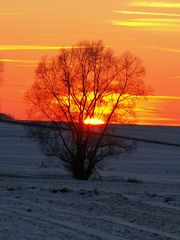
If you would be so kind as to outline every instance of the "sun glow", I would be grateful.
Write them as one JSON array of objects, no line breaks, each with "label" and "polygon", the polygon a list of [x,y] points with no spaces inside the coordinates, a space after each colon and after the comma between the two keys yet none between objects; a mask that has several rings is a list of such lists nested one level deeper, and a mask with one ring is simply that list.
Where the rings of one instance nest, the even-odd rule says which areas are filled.
[{"label": "sun glow", "polygon": [[84,124],[89,125],[101,125],[106,123],[102,120],[93,118],[87,118],[84,120]]}]

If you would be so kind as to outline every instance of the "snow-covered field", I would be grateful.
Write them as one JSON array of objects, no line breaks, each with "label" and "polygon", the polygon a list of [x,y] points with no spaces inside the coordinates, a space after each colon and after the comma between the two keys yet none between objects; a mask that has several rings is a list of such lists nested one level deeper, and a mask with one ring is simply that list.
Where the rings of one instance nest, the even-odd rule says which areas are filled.
[{"label": "snow-covered field", "polygon": [[[0,240],[68,240],[72,239],[81,240],[131,240],[180,240],[180,147],[153,144],[142,142],[138,142],[136,150],[132,153],[126,153],[109,160],[101,173],[103,179],[93,178],[88,181],[76,181],[66,174],[58,161],[49,159],[41,153],[37,144],[27,137],[23,126],[0,122]],[[119,133],[128,136],[180,144],[180,128],[162,127],[144,127],[140,126],[132,127],[119,127]],[[42,160],[45,167],[42,167]]]}]

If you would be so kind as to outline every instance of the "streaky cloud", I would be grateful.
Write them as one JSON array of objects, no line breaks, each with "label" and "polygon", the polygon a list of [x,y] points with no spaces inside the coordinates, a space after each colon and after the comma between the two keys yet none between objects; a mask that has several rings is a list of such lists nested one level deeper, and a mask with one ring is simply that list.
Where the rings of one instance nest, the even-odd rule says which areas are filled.
[{"label": "streaky cloud", "polygon": [[169,79],[180,79],[180,76],[169,76]]},{"label": "streaky cloud", "polygon": [[146,116],[148,117],[141,117],[143,116],[139,117],[138,117],[140,121],[140,119],[143,120],[148,120],[161,121],[159,120],[164,121],[168,121],[166,120],[170,121],[175,120],[173,118],[159,117],[152,117]]},{"label": "streaky cloud", "polygon": [[0,59],[0,62],[11,63],[36,63],[39,61],[35,60],[31,60],[17,59]]},{"label": "streaky cloud", "polygon": [[0,16],[16,16],[21,15],[19,16],[24,16],[28,14],[33,12],[33,10],[27,9],[20,8],[22,9],[15,8],[11,9],[10,7],[10,9],[6,8],[1,8],[0,11]]},{"label": "streaky cloud", "polygon": [[24,50],[55,50],[66,49],[79,48],[79,46],[51,46],[35,45],[0,45],[0,51],[7,51]]},{"label": "streaky cloud", "polygon": [[152,20],[151,22],[147,21],[149,22],[133,21],[122,21],[112,20],[111,22],[113,26],[117,26],[132,27],[171,27],[175,25],[170,23],[165,23],[155,22]]},{"label": "streaky cloud", "polygon": [[34,14],[32,15],[36,14],[36,15],[40,13],[41,12],[42,14],[53,13],[59,13],[59,10],[57,9],[48,9],[38,8],[40,9],[32,8],[22,8],[20,5],[19,7],[13,8],[14,7],[10,8],[1,8],[0,11],[0,17],[11,17],[24,16],[28,16]]},{"label": "streaky cloud", "polygon": [[172,18],[174,19],[168,18],[138,18],[134,19],[130,19],[137,22],[155,22],[159,23],[157,22],[162,23],[172,23],[170,24],[174,23],[174,26],[176,22],[177,23],[179,24],[180,22],[180,18],[178,19],[176,19]]},{"label": "streaky cloud", "polygon": [[16,67],[25,68],[35,68],[36,66],[36,64],[16,64]]},{"label": "streaky cloud", "polygon": [[121,14],[130,15],[145,15],[156,16],[160,16],[175,17],[180,17],[180,14],[172,13],[166,13],[154,12],[138,11],[127,11],[121,10],[123,11],[114,11],[112,12]]},{"label": "streaky cloud", "polygon": [[180,53],[180,49],[171,48],[167,48],[152,46],[143,46],[139,45],[141,46],[137,45],[132,46],[138,48],[140,48],[149,49],[162,51],[174,53]]},{"label": "streaky cloud", "polygon": [[131,6],[138,7],[144,7],[159,8],[180,8],[180,3],[176,2],[172,2],[156,1],[134,1],[132,2],[131,2],[127,5]]},{"label": "streaky cloud", "polygon": [[165,96],[161,95],[163,96],[159,95],[150,95],[152,96],[147,96],[147,99],[156,99],[160,100],[158,99],[167,100],[180,100],[180,96],[169,96],[163,95]]},{"label": "streaky cloud", "polygon": [[29,85],[27,85],[13,84],[3,84],[3,86],[7,87],[5,86],[10,87],[14,87],[21,88],[25,88]]}]

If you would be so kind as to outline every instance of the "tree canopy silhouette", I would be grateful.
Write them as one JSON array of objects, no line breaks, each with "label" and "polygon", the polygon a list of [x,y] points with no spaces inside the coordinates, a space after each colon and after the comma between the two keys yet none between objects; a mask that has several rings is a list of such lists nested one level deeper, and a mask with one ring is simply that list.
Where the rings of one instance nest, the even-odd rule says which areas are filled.
[{"label": "tree canopy silhouette", "polygon": [[[127,51],[117,57],[110,48],[106,48],[101,41],[83,41],[69,49],[61,49],[56,57],[51,58],[43,57],[36,69],[34,83],[25,96],[29,104],[29,111],[31,118],[51,121],[55,127],[54,130],[47,130],[36,131],[40,144],[48,155],[55,156],[64,162],[66,167],[71,170],[74,177],[78,179],[88,179],[94,171],[96,171],[100,163],[108,156],[116,152],[112,147],[115,146],[121,150],[127,146],[123,143],[118,143],[106,136],[106,133],[111,122],[122,123],[129,123],[134,115],[134,108],[137,100],[146,94],[146,88],[143,80],[145,71],[140,59]],[[68,131],[62,130],[65,125]],[[93,123],[98,125],[92,125]]]}]

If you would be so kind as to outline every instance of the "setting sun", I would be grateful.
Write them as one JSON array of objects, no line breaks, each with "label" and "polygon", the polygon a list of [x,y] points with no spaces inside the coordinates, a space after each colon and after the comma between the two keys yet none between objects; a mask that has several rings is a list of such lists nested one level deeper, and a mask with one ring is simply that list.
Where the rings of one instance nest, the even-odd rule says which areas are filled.
[{"label": "setting sun", "polygon": [[84,124],[89,125],[101,125],[105,123],[105,122],[99,119],[92,118],[88,118],[84,120]]}]

